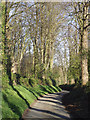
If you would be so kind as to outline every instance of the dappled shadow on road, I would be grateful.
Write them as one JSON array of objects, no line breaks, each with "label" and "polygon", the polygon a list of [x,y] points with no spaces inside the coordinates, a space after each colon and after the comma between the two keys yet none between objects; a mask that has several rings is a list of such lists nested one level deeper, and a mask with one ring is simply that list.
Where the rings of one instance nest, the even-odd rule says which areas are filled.
[{"label": "dappled shadow on road", "polygon": [[45,100],[47,99],[43,100],[45,99],[39,99],[39,101],[51,102],[59,105],[62,105],[62,103],[51,100]]},{"label": "dappled shadow on road", "polygon": [[[52,99],[57,100],[57,98],[53,97],[44,96],[44,98],[48,98]],[[58,99],[58,101],[59,101],[59,100]]]},{"label": "dappled shadow on road", "polygon": [[52,119],[59,120],[71,120],[70,117],[70,116],[67,111],[66,112],[64,105],[63,107],[61,99],[62,97],[65,93],[63,90],[62,93],[59,93],[49,94],[45,96],[44,96],[38,100],[36,104],[30,108],[29,112],[27,112],[27,114],[22,118],[26,118],[24,120],[30,119],[31,120],[54,120]]},{"label": "dappled shadow on road", "polygon": [[70,120],[70,119],[58,118],[27,118],[23,119],[19,119],[22,120]]},{"label": "dappled shadow on road", "polygon": [[51,105],[54,107],[58,109],[66,108],[62,105],[58,106],[60,105]]},{"label": "dappled shadow on road", "polygon": [[44,113],[46,113],[50,115],[53,115],[52,119],[53,118],[57,118],[58,117],[63,119],[61,120],[69,120],[71,119],[63,115],[55,113],[56,112],[52,112],[48,110],[45,110],[34,108],[32,106],[31,110],[41,112],[41,114]]},{"label": "dappled shadow on road", "polygon": [[[45,96],[44,97],[44,98],[48,98],[53,99],[60,101],[60,99],[61,99],[63,94],[65,94],[66,90],[65,92],[53,93],[55,96],[57,96],[55,95],[59,96],[57,100],[57,97],[48,96],[49,95]],[[69,93],[69,91],[66,92]],[[51,95],[52,95],[52,94],[51,93]]]}]

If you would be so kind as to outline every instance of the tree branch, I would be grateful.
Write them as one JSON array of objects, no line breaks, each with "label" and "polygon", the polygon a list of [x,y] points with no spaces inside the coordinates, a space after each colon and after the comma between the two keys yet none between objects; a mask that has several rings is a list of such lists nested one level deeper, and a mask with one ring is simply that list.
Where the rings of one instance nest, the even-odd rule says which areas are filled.
[{"label": "tree branch", "polygon": [[90,26],[90,22],[88,25],[83,28],[85,29]]}]

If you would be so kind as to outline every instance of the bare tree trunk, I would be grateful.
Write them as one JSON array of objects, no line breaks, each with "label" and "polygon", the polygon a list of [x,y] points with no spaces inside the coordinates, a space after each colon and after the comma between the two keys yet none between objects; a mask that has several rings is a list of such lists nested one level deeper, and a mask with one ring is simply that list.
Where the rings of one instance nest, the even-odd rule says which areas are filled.
[{"label": "bare tree trunk", "polygon": [[37,45],[38,47],[37,43],[37,39],[38,29],[38,6],[36,4],[36,32],[35,30],[36,34],[35,32],[34,45],[34,49],[33,47],[34,51],[34,74],[36,78],[36,66],[38,62],[38,50]]},{"label": "bare tree trunk", "polygon": [[50,71],[52,71],[53,63],[54,50],[54,45],[53,41],[51,41],[51,45],[50,58]]},{"label": "bare tree trunk", "polygon": [[88,56],[87,58],[88,54],[87,56],[88,52],[88,33],[87,28],[84,28],[88,25],[88,21],[86,17],[86,20],[85,18],[88,13],[88,7],[84,6],[83,11],[83,15],[84,13],[83,18],[84,16],[83,25],[83,30],[82,41],[81,45],[82,43],[82,62],[81,66],[82,72],[82,85],[85,85],[88,81]]},{"label": "bare tree trunk", "polygon": [[[72,57],[71,59],[72,55],[71,50],[71,45],[70,32],[70,26],[68,24],[68,37],[69,49],[69,66],[71,69],[71,61]],[[71,74],[71,70],[70,68],[70,72]],[[70,85],[70,81],[69,79],[69,83]],[[71,79],[71,81],[72,81],[72,80]]]}]

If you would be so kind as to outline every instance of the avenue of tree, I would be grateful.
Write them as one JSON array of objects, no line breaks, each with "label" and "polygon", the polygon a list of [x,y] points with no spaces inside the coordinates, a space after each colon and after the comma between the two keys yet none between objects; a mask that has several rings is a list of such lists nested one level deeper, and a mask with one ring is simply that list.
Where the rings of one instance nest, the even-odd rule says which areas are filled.
[{"label": "avenue of tree", "polygon": [[2,2],[0,6],[1,10],[0,23],[2,36],[2,40],[0,43],[1,46],[0,55],[2,55],[1,67],[2,69],[2,76],[6,76],[10,79],[8,80],[2,81],[2,84],[6,82],[7,82],[12,85],[13,84],[17,84],[20,82],[15,80],[14,75],[22,76],[25,77],[29,78],[32,76],[36,79],[48,79],[48,78],[52,79],[54,78],[57,82],[58,86],[60,84],[70,84],[74,83],[84,85],[88,82],[90,78],[88,69],[90,65],[89,50],[88,44],[89,38],[89,32],[90,22],[89,18],[90,18],[89,10],[90,2],[74,2],[66,3],[68,2],[62,3],[64,2],[60,3],[51,2],[53,3],[42,2],[38,3],[20,2],[9,2],[5,1],[7,2]]}]

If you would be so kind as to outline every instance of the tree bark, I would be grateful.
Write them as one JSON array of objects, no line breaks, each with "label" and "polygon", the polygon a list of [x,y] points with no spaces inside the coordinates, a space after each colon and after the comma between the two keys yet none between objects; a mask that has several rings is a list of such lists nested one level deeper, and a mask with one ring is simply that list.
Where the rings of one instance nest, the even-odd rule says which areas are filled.
[{"label": "tree bark", "polygon": [[[88,25],[88,19],[86,18],[85,20],[85,18],[88,13],[88,7],[84,6],[83,11],[83,19],[84,17],[83,22],[83,29],[82,42],[81,41],[82,47],[82,61],[81,65],[82,75],[82,85],[86,85],[86,84],[88,81],[88,32],[87,28],[84,27]],[[84,28],[85,28],[85,29],[84,30]]]}]

